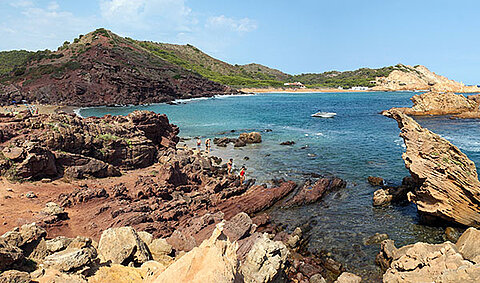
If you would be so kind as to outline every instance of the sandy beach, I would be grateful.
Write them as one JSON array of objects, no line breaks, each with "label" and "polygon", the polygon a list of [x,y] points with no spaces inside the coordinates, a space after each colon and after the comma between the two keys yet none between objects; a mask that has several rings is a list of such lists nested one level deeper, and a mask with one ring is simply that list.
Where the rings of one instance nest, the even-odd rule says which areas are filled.
[{"label": "sandy beach", "polygon": [[302,89],[282,88],[243,88],[239,90],[247,93],[296,93],[294,92],[303,93],[319,93],[323,92],[326,93],[337,92],[341,93],[346,92],[368,92],[368,90],[351,90],[347,89],[327,88],[306,88]]},{"label": "sandy beach", "polygon": [[[74,110],[79,107],[69,106],[68,106],[46,105],[33,105],[38,109],[38,113],[41,114],[50,114],[57,113],[61,111],[68,113],[74,113]],[[6,106],[0,106],[0,112],[1,114],[12,113],[18,113],[27,110],[26,106],[22,104],[23,105],[12,106],[14,105]]]}]

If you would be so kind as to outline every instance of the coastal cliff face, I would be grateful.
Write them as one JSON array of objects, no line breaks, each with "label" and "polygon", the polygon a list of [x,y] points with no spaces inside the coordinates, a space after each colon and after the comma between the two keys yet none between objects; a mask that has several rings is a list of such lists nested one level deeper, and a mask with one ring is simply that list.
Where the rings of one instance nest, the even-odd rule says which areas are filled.
[{"label": "coastal cliff face", "polygon": [[20,102],[24,100],[33,103],[80,106],[120,105],[154,103],[171,101],[175,99],[193,98],[221,94],[235,93],[238,92],[224,85],[214,82],[180,66],[171,63],[140,46],[135,42],[118,36],[107,30],[100,29],[82,37],[74,43],[62,45],[57,52],[38,53],[23,65],[19,66],[10,73],[0,77],[0,104],[8,104],[14,101]]},{"label": "coastal cliff face", "polygon": [[455,146],[440,136],[422,127],[410,117],[397,110],[393,109],[382,114],[396,120],[401,131],[400,135],[404,140],[406,147],[406,151],[402,156],[406,167],[419,186],[412,192],[408,192],[408,199],[417,205],[418,210],[426,219],[430,217],[442,219],[446,221],[474,227],[480,227],[480,184],[475,165],[470,159]]},{"label": "coastal cliff face", "polygon": [[441,93],[443,92],[430,91],[419,95],[414,95],[411,99],[414,105],[410,108],[394,108],[408,115],[420,116],[429,115],[447,115],[458,114],[466,112],[477,112],[479,107],[478,102],[472,99],[466,98],[465,96],[456,94],[452,92]]},{"label": "coastal cliff face", "polygon": [[375,79],[376,85],[372,90],[379,91],[425,90],[429,90],[439,92],[456,92],[465,93],[480,92],[480,88],[476,86],[467,86],[460,82],[455,81],[434,73],[424,66],[418,65],[413,67],[405,65],[397,65],[398,68],[390,73],[387,77],[379,77]]}]

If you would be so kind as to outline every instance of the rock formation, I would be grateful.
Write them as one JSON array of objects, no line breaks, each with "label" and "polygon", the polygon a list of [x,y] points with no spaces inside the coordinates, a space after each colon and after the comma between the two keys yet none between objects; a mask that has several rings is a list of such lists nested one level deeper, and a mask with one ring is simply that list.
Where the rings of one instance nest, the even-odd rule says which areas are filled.
[{"label": "rock formation", "polygon": [[458,114],[466,112],[477,112],[479,105],[476,101],[469,99],[462,95],[451,92],[442,93],[440,92],[427,92],[422,94],[413,96],[411,99],[414,105],[410,108],[394,108],[408,115],[422,116],[427,115],[447,115]]},{"label": "rock formation", "polygon": [[117,116],[106,116],[100,119],[96,118],[83,119],[73,115],[61,114],[31,116],[27,111],[14,116],[7,115],[0,117],[0,145],[3,155],[0,161],[0,171],[12,179],[29,179],[54,178],[64,176],[75,178],[120,176],[120,169],[130,169],[146,167],[152,165],[165,150],[176,148],[178,128],[170,124],[166,116],[148,112],[136,111],[125,117]]},{"label": "rock formation", "polygon": [[462,235],[456,244],[449,242],[438,244],[417,243],[412,245],[408,245],[397,249],[392,240],[385,240],[382,244],[381,251],[377,257],[377,262],[386,271],[383,277],[383,282],[440,282],[444,283],[451,282],[478,282],[480,279],[480,265],[478,261],[480,254],[478,249],[479,245],[479,231],[471,227]]},{"label": "rock formation", "polygon": [[462,83],[451,80],[443,76],[438,75],[430,71],[424,66],[419,65],[414,67],[405,65],[396,65],[397,69],[393,71],[386,77],[380,77],[376,78],[376,86],[371,90],[382,91],[420,90],[429,90],[441,92],[446,92],[469,93],[480,92],[479,88],[475,86],[466,86]]},{"label": "rock formation", "polygon": [[410,172],[415,181],[420,186],[408,194],[408,199],[416,204],[419,212],[423,215],[437,217],[447,221],[475,227],[480,226],[480,186],[475,165],[470,159],[455,146],[438,135],[422,127],[411,118],[397,110],[389,110],[384,113],[385,116],[390,117],[396,120],[401,131],[401,135],[406,145],[406,151],[402,156],[406,167]]}]

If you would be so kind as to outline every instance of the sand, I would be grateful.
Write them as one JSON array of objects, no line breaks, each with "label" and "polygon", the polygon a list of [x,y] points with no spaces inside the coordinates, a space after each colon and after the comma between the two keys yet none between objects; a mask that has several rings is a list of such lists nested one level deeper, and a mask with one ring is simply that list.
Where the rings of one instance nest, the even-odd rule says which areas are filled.
[{"label": "sand", "polygon": [[[50,114],[57,113],[61,111],[63,111],[67,113],[74,113],[74,110],[78,108],[79,107],[67,106],[45,105],[36,105],[34,106],[38,108],[38,114]],[[24,105],[19,105],[15,106],[0,106],[0,113],[4,114],[9,113],[19,113],[19,112],[27,110],[27,107]]]}]

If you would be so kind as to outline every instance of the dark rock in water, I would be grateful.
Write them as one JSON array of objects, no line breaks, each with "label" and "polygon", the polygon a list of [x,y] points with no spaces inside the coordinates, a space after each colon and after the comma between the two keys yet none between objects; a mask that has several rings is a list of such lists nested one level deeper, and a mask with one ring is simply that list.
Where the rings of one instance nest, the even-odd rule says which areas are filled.
[{"label": "dark rock in water", "polygon": [[262,138],[260,133],[258,132],[251,132],[249,133],[241,133],[239,136],[238,140],[240,140],[247,144],[260,143],[262,142]]},{"label": "dark rock in water", "polygon": [[294,197],[286,201],[285,206],[293,206],[304,205],[308,204],[313,203],[321,199],[327,192],[331,192],[336,190],[341,189],[346,187],[346,182],[339,178],[322,178],[312,185],[310,181],[306,182],[304,186],[298,191]]},{"label": "dark rock in water", "polygon": [[237,131],[236,130],[232,130],[229,132],[233,133]]},{"label": "dark rock in water", "polygon": [[446,240],[453,242],[451,243],[456,243],[462,234],[463,233],[463,229],[452,227],[447,227],[445,230],[445,236]]},{"label": "dark rock in water", "polygon": [[249,160],[250,159],[247,155],[246,157],[245,155],[244,160]]},{"label": "dark rock in water", "polygon": [[244,140],[238,139],[237,139],[234,145],[234,147],[242,147],[246,146],[246,142]]},{"label": "dark rock in water", "polygon": [[364,239],[363,243],[365,244],[363,245],[369,245],[378,244],[385,240],[389,239],[388,235],[386,234],[374,233],[376,234],[371,236],[371,237]]},{"label": "dark rock in water", "polygon": [[387,189],[379,189],[375,191],[373,197],[373,206],[385,206],[391,204],[392,200],[393,200],[393,196],[389,194]]},{"label": "dark rock in water", "polygon": [[213,141],[214,144],[220,147],[225,147],[230,143],[234,143],[238,140],[234,138],[223,137],[221,138],[214,138]]},{"label": "dark rock in water", "polygon": [[381,267],[382,271],[386,271],[389,268],[397,250],[397,249],[394,244],[394,240],[386,239],[388,240],[384,240],[381,244],[380,253],[376,256],[375,263]]},{"label": "dark rock in water", "polygon": [[293,141],[287,141],[280,143],[280,145],[293,145],[296,143]]},{"label": "dark rock in water", "polygon": [[384,186],[385,182],[383,178],[379,177],[369,176],[368,179],[369,184],[373,186]]}]

